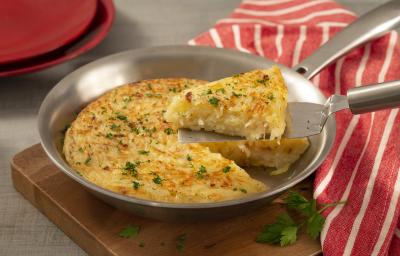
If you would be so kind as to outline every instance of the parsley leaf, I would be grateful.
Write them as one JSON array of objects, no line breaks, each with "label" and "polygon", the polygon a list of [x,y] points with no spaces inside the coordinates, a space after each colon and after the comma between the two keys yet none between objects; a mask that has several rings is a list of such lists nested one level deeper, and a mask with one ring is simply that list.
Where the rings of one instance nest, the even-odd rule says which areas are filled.
[{"label": "parsley leaf", "polygon": [[187,154],[186,157],[186,158],[188,161],[192,161],[192,159],[191,155]]},{"label": "parsley leaf", "polygon": [[205,173],[207,172],[206,168],[202,165],[201,165],[198,172],[196,174],[198,179],[199,178],[203,178]]},{"label": "parsley leaf", "polygon": [[321,214],[326,208],[345,203],[343,202],[337,202],[329,204],[323,204],[320,210],[315,199],[308,200],[299,193],[291,191],[288,196],[284,198],[284,202],[288,208],[299,212],[303,217],[304,222],[300,223],[294,222],[289,215],[285,213],[278,217],[275,223],[266,226],[262,232],[257,238],[256,241],[262,243],[280,244],[282,246],[293,244],[297,239],[297,231],[301,226],[305,225],[307,230],[307,234],[314,239],[318,237],[323,228],[326,219]]},{"label": "parsley leaf", "polygon": [[159,184],[159,186],[162,182],[163,181],[161,177],[157,174],[154,174],[157,176],[151,180],[156,184]]},{"label": "parsley leaf", "polygon": [[134,181],[133,181],[132,185],[135,190],[136,190],[143,184],[138,183],[140,182]]},{"label": "parsley leaf", "polygon": [[89,163],[90,163],[92,159],[91,156],[88,156],[84,163],[85,165],[89,165]]},{"label": "parsley leaf", "polygon": [[309,201],[304,197],[300,194],[293,191],[290,191],[288,195],[284,200],[284,201],[287,205],[289,209],[293,209],[298,211],[304,215],[308,217],[310,217],[316,210],[316,203],[315,199],[312,199],[311,202]]},{"label": "parsley leaf", "polygon": [[296,226],[290,226],[285,228],[281,231],[281,235],[280,244],[282,246],[290,245],[296,242],[297,238],[297,233],[298,227]]},{"label": "parsley leaf", "polygon": [[164,131],[164,133],[168,134],[166,135],[174,134],[174,130],[171,128],[166,128]]},{"label": "parsley leaf", "polygon": [[217,107],[219,102],[219,99],[215,98],[217,97],[213,97],[209,99],[209,103],[215,107]]},{"label": "parsley leaf", "polygon": [[121,237],[126,238],[132,238],[136,237],[139,233],[140,229],[140,227],[135,225],[128,225],[120,231],[118,235]]},{"label": "parsley leaf", "polygon": [[136,167],[141,163],[139,162],[133,163],[128,161],[127,163],[126,161],[125,167],[122,169],[124,170],[123,174],[127,175],[129,172],[131,176],[136,177],[137,177],[137,171]]},{"label": "parsley leaf", "polygon": [[142,155],[149,155],[150,151],[143,150],[139,150],[138,153]]},{"label": "parsley leaf", "polygon": [[226,166],[223,170],[224,173],[228,173],[230,171],[231,167],[230,166]]},{"label": "parsley leaf", "polygon": [[[275,223],[271,224],[265,226],[261,234],[256,238],[256,242],[263,243],[269,243],[274,244],[283,243],[281,240],[282,237],[285,236],[285,244],[290,239],[286,238],[289,237],[293,238],[293,231],[295,232],[294,236],[296,236],[297,232],[297,229],[296,224],[290,216],[286,213],[285,213],[278,217]],[[292,229],[286,229],[289,228],[295,226],[296,230]],[[285,231],[284,233],[282,232]]]},{"label": "parsley leaf", "polygon": [[216,90],[217,94],[218,92],[225,93],[225,89],[224,88],[220,88]]},{"label": "parsley leaf", "polygon": [[307,233],[314,239],[316,239],[322,230],[323,226],[325,222],[325,218],[319,213],[314,213],[307,221]]},{"label": "parsley leaf", "polygon": [[122,115],[117,115],[117,117],[119,120],[126,121],[128,120],[126,116]]},{"label": "parsley leaf", "polygon": [[182,234],[178,236],[177,239],[176,246],[177,250],[181,251],[185,250],[184,249],[185,244],[184,244],[186,240],[186,234]]}]

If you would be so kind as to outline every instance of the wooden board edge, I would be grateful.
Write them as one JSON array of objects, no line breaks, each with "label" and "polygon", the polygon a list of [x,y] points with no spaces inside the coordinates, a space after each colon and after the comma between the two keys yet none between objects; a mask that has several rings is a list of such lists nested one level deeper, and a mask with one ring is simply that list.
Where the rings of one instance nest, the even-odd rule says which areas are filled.
[{"label": "wooden board edge", "polygon": [[105,255],[118,256],[115,252],[111,251],[88,230],[77,220],[67,212],[62,209],[50,196],[27,177],[19,168],[14,159],[24,152],[23,151],[14,156],[10,162],[11,172],[11,177],[14,188],[28,201],[52,222],[83,250],[90,255]]}]

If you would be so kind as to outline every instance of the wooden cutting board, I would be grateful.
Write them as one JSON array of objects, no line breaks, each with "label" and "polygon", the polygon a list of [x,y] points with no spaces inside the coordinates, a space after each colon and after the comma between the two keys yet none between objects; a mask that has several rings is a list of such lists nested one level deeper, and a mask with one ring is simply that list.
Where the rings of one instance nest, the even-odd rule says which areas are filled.
[{"label": "wooden cutting board", "polygon": [[[167,223],[138,217],[112,207],[95,198],[79,184],[68,177],[55,167],[47,157],[41,146],[37,144],[17,154],[11,161],[12,176],[13,184],[18,191],[85,251],[91,255],[155,255],[159,256],[168,255],[232,255],[243,256],[272,255],[276,256],[283,255],[318,255],[321,250],[319,242],[308,237],[304,232],[300,232],[298,242],[291,246],[282,247],[256,243],[254,239],[265,224],[272,223],[283,210],[282,206],[277,202],[258,210],[251,214],[217,222],[181,223]],[[141,229],[139,234],[136,238],[128,239],[119,237],[118,232],[129,224],[139,225]],[[183,252],[176,249],[177,237],[182,234],[187,234]],[[296,188],[302,190],[311,197],[311,184],[308,180]]]}]

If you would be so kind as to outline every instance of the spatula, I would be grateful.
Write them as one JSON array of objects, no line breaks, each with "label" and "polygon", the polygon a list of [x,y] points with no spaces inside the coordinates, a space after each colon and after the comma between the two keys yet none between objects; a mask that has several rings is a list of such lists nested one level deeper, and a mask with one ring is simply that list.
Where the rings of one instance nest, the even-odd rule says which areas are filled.
[{"label": "spatula", "polygon": [[[341,110],[348,109],[354,114],[360,114],[388,108],[393,108],[400,107],[400,81],[390,82],[353,88],[348,91],[346,96],[342,95],[331,95],[324,105],[305,102],[292,102],[288,103],[286,124],[287,126],[283,138],[298,138],[311,136],[320,134],[327,120],[331,114]],[[244,137],[232,136],[205,131],[194,131],[187,129],[178,129],[178,138],[180,143],[220,142],[246,140]]]}]

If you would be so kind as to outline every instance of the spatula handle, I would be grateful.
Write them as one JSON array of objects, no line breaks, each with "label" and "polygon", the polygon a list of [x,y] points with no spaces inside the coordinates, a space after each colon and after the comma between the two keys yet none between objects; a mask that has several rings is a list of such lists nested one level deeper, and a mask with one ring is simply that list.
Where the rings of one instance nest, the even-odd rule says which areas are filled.
[{"label": "spatula handle", "polygon": [[350,110],[354,114],[358,114],[375,111],[388,108],[393,108],[400,107],[400,81],[395,81],[389,82],[373,85],[369,85],[350,89],[347,93],[347,97]]},{"label": "spatula handle", "polygon": [[302,74],[308,79],[310,79],[317,74],[325,67],[355,48],[382,35],[400,24],[400,0],[392,0],[373,10],[362,16],[338,33],[331,39],[318,49],[311,55],[296,66],[292,68]]}]

